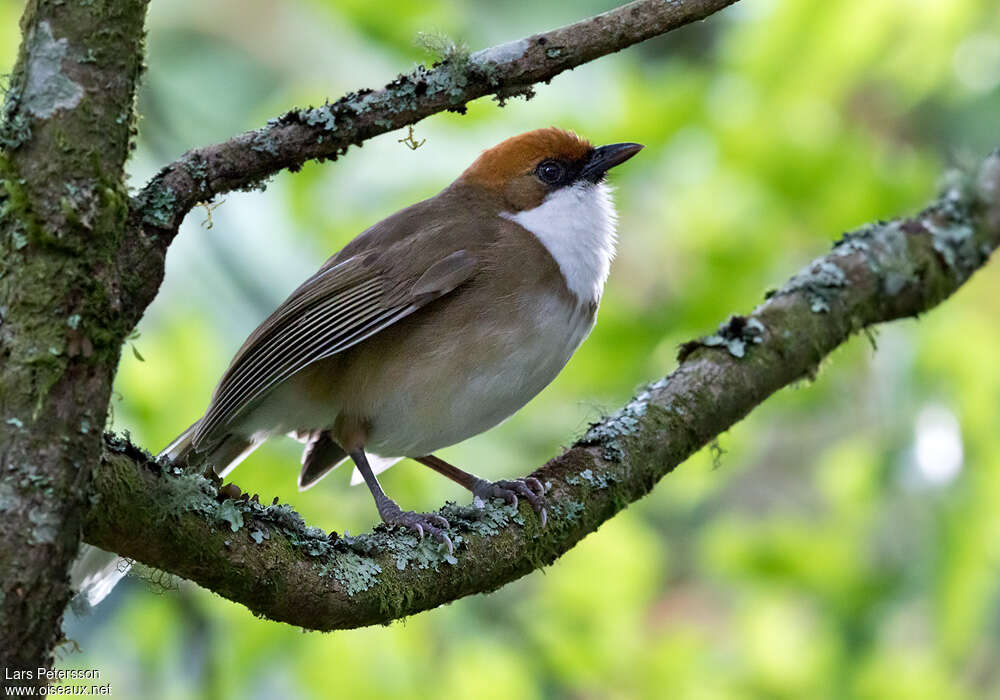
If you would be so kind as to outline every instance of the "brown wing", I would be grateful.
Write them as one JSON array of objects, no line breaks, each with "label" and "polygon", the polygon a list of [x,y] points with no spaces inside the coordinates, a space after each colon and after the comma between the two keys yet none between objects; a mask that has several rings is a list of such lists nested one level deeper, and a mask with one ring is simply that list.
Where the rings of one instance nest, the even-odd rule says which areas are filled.
[{"label": "brown wing", "polygon": [[211,405],[199,425],[193,441],[196,448],[209,442],[248,406],[274,386],[314,362],[346,350],[459,286],[475,273],[476,257],[465,249],[441,252],[431,233],[414,235],[393,245],[379,254],[363,253],[338,261],[335,257],[302,285],[253,332],[237,353],[215,391]]}]

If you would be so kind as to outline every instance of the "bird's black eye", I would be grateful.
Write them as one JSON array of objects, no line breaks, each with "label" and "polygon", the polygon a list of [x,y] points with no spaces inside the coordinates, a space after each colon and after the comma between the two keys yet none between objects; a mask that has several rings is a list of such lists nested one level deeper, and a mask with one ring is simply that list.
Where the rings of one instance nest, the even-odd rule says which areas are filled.
[{"label": "bird's black eye", "polygon": [[541,181],[549,185],[553,185],[559,183],[564,177],[566,170],[565,166],[560,161],[549,159],[541,162],[536,169],[536,174]]}]

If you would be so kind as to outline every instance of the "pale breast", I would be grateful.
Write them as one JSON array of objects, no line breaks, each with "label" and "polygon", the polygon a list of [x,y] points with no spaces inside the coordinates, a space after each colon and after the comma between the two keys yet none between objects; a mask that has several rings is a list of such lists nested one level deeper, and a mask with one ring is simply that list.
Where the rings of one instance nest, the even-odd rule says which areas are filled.
[{"label": "pale breast", "polygon": [[418,333],[412,339],[405,367],[384,367],[384,377],[396,377],[391,391],[388,386],[377,394],[382,397],[370,409],[373,419],[368,450],[383,456],[420,456],[459,442],[499,424],[521,408],[555,378],[593,327],[594,307],[568,303],[564,295],[540,294],[533,298],[519,300],[516,312],[510,309],[469,329],[458,342],[445,341]]}]

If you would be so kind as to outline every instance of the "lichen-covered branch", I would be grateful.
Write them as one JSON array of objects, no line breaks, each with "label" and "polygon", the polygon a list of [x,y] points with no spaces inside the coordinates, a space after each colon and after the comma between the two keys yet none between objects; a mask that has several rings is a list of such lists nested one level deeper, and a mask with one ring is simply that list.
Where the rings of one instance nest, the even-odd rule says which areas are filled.
[{"label": "lichen-covered branch", "polygon": [[0,136],[0,474],[0,665],[10,671],[47,666],[60,633],[60,619],[70,594],[66,571],[78,548],[82,516],[89,501],[90,474],[101,453],[100,432],[123,339],[130,329],[120,315],[117,256],[130,202],[122,173],[130,148],[135,90],[142,64],[145,0],[112,0],[96,3],[28,0],[21,25],[24,37],[5,97]]},{"label": "lichen-covered branch", "polygon": [[[546,81],[567,70],[706,17],[732,4],[737,0],[640,0],[562,28],[472,53],[459,49],[449,50],[433,68],[420,67],[398,77],[380,89],[362,89],[320,107],[291,110],[258,129],[241,134],[226,141],[187,152],[181,158],[162,169],[134,198],[131,223],[133,234],[129,264],[143,270],[151,258],[162,268],[161,258],[185,215],[198,203],[230,190],[253,188],[284,168],[295,170],[310,159],[335,159],[351,146],[445,110],[464,111],[466,103],[489,94],[502,100],[517,95],[530,95],[534,84]],[[160,276],[153,274],[154,284],[136,290],[136,297],[143,300],[156,291]]]},{"label": "lichen-covered branch", "polygon": [[92,510],[84,528],[86,541],[193,580],[263,616],[312,629],[341,629],[386,622],[474,593],[490,591],[552,561],[632,501],[646,494],[663,476],[782,387],[814,372],[823,358],[857,331],[884,322],[925,313],[958,289],[1000,245],[1000,151],[987,159],[975,177],[956,177],[942,196],[917,216],[867,226],[845,235],[828,255],[814,260],[749,315],[731,317],[713,334],[682,346],[676,371],[644,388],[626,407],[595,425],[571,448],[532,474],[548,486],[548,525],[543,530],[527,502],[516,509],[491,503],[481,510],[447,504],[440,512],[452,522],[453,556],[430,539],[419,541],[409,532],[383,531],[342,539],[306,526],[290,508],[219,495],[218,485],[157,463],[129,444],[108,435],[103,462],[95,478],[101,506]]}]

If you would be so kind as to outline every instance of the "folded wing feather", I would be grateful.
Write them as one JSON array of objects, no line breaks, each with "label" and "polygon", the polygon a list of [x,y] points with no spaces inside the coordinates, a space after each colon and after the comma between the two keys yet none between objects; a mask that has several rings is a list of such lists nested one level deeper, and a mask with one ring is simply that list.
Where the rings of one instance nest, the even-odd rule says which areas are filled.
[{"label": "folded wing feather", "polygon": [[360,254],[324,267],[291,294],[250,336],[237,353],[215,391],[211,405],[199,424],[192,442],[197,450],[224,436],[226,426],[248,406],[274,386],[312,363],[350,348],[434,300],[450,292],[472,277],[476,269],[476,257],[466,250],[458,250],[437,260],[422,270],[418,268],[409,281],[399,278],[398,270],[386,271],[377,259]]}]

